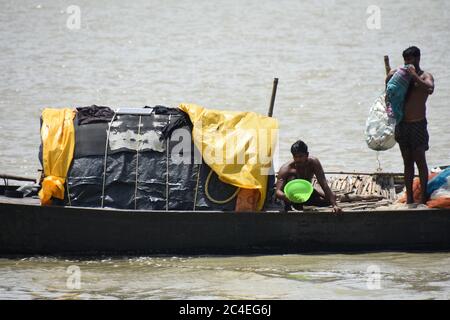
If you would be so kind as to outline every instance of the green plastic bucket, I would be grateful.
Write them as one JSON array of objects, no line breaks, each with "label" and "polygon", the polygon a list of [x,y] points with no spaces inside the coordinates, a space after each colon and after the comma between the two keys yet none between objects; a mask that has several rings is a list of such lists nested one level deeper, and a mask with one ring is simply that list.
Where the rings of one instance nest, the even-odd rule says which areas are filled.
[{"label": "green plastic bucket", "polygon": [[286,196],[291,202],[296,203],[303,203],[307,201],[310,197],[313,191],[313,186],[309,181],[302,179],[297,179],[290,181],[286,184],[284,188],[284,192]]}]

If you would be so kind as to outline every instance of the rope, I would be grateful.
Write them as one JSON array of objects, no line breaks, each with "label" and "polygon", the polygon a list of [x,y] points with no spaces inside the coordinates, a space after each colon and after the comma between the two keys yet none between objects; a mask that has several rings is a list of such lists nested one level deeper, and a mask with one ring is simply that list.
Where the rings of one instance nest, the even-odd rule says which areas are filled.
[{"label": "rope", "polygon": [[139,118],[138,133],[138,141],[136,153],[136,178],[135,183],[134,202],[134,208],[136,211],[137,205],[137,198],[138,180],[138,175],[139,157],[139,153],[141,138],[141,134],[140,136],[141,130],[141,125],[142,117],[140,114]]},{"label": "rope", "polygon": [[[166,211],[170,210],[169,209],[169,140],[167,137],[166,142]],[[169,114],[168,124],[170,124],[171,116],[171,114]]]},{"label": "rope", "polygon": [[379,151],[376,151],[376,159],[378,164],[378,168],[376,170],[377,172],[381,172],[382,171],[380,159],[379,161]]},{"label": "rope", "polygon": [[69,181],[69,177],[67,177],[66,182],[66,187],[68,198],[69,206],[72,206],[71,202],[70,193],[68,179]]},{"label": "rope", "polygon": [[194,196],[194,202],[193,211],[196,211],[196,207],[198,191],[199,181],[201,171],[201,167],[202,163],[201,162],[198,166],[198,170],[197,175],[196,184]]},{"label": "rope", "polygon": [[105,190],[106,174],[106,170],[107,154],[109,139],[110,133],[110,129],[114,120],[115,120],[116,114],[116,112],[114,112],[114,114],[109,124],[106,142],[105,149],[104,163],[103,176],[102,189],[101,204],[101,208],[105,207],[104,206],[104,194]]},{"label": "rope", "polygon": [[213,198],[212,197],[209,192],[209,183],[213,172],[211,168],[210,172],[207,177],[205,184],[205,193],[208,199],[212,202],[218,204],[224,204],[229,202],[234,199],[237,195],[239,193],[240,189],[239,187],[237,188],[233,195],[232,195],[228,198],[224,200],[217,200]]}]

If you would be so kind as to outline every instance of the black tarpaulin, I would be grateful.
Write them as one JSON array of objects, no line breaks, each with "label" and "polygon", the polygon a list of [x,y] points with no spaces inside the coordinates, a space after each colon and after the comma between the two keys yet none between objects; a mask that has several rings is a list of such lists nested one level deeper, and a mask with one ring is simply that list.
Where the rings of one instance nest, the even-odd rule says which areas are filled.
[{"label": "black tarpaulin", "polygon": [[[67,195],[64,201],[65,205],[89,207],[106,207],[124,209],[159,210],[234,210],[236,202],[236,187],[222,183],[206,164],[195,160],[195,152],[199,153],[190,137],[188,143],[190,147],[184,154],[186,161],[181,164],[171,151],[178,152],[180,140],[171,138],[175,130],[183,130],[190,134],[191,128],[189,120],[181,110],[159,106],[152,112],[144,115],[134,114],[116,114],[111,122],[94,122],[78,126],[75,118],[75,135],[76,139],[74,159],[67,178]],[[201,159],[198,153],[197,159]]]}]

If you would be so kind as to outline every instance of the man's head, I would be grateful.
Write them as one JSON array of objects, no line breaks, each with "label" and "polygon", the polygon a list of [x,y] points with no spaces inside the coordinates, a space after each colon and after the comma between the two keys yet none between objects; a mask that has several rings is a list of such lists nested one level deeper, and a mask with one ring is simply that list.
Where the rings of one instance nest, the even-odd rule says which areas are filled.
[{"label": "man's head", "polygon": [[417,69],[419,68],[420,58],[420,49],[415,46],[411,46],[403,51],[403,56],[405,65],[406,64],[412,64]]},{"label": "man's head", "polygon": [[300,165],[305,163],[308,159],[309,154],[307,145],[301,140],[297,140],[291,147],[291,152],[293,156],[295,164],[296,164]]}]

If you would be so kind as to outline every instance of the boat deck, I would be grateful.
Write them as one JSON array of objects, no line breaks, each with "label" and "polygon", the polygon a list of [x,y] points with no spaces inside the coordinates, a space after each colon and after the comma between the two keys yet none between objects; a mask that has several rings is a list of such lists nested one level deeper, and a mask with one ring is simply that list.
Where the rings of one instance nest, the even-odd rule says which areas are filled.
[{"label": "boat deck", "polygon": [[[397,202],[403,189],[403,177],[398,173],[352,173],[336,172],[327,174],[327,181],[332,191],[336,194],[338,205],[342,208],[344,212],[352,212],[382,210],[404,210],[409,208],[402,204]],[[0,194],[0,203],[34,205],[40,206],[40,202],[37,196],[33,197],[17,198],[10,198]],[[326,207],[304,206],[303,210],[297,210],[292,207],[292,212],[330,212],[332,208]],[[276,212],[285,211],[280,201],[271,202],[267,207],[266,212]],[[316,179],[312,179],[312,183],[315,189],[321,191],[321,188]],[[420,210],[426,210],[425,206],[420,206]],[[108,211],[112,208],[106,208]]]},{"label": "boat deck", "polygon": [[[393,203],[385,199],[370,198],[370,197],[365,200],[361,200],[348,202],[342,202],[338,201],[338,205],[343,209],[343,213],[348,212],[361,212],[384,211],[399,211],[408,209],[405,204]],[[40,200],[36,197],[13,198],[0,195],[0,204],[10,204],[32,206],[41,206]],[[293,208],[291,212],[297,213],[308,212],[331,212],[331,207],[326,207],[304,206],[303,210],[296,210]],[[265,212],[271,212],[271,213],[283,211],[280,205],[269,207]],[[422,210],[437,210],[430,208],[420,207],[418,208],[409,208],[409,210],[419,209]],[[72,208],[89,209],[101,209],[99,208],[72,207]],[[120,209],[104,208],[101,210],[118,210],[123,211]],[[153,211],[151,210],[129,210],[132,211]],[[215,211],[211,210],[210,212],[223,212],[221,211]],[[166,212],[163,210],[158,210],[158,212]],[[70,208],[69,206],[64,208]]]},{"label": "boat deck", "polygon": [[31,197],[17,198],[7,197],[3,195],[0,195],[0,203],[11,204],[18,204],[33,205],[40,206],[40,200],[37,198]]}]

